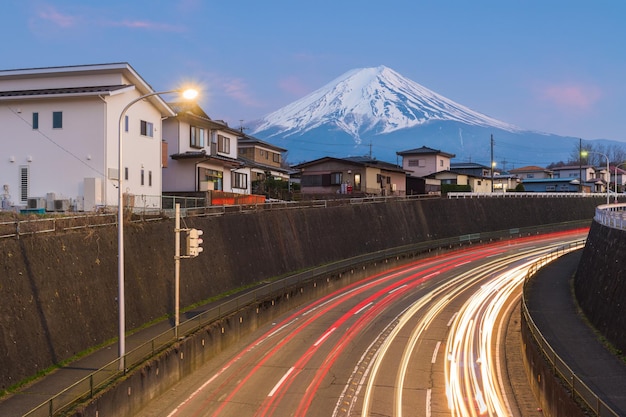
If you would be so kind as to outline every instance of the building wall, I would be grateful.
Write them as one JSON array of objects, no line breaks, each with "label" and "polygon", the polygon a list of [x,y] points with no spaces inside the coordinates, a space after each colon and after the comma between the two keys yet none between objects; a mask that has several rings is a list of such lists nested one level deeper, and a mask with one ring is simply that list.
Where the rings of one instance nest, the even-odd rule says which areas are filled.
[{"label": "building wall", "polygon": [[[3,156],[0,162],[0,183],[8,186],[12,204],[25,206],[26,202],[21,201],[19,168],[27,165],[29,172],[29,197],[44,197],[49,193],[55,193],[58,199],[76,199],[84,195],[83,183],[85,178],[100,178],[103,182],[106,178],[106,154],[104,150],[105,113],[106,105],[97,97],[78,99],[44,99],[8,102],[0,108],[0,152]],[[53,111],[62,111],[63,124],[61,129],[52,129],[52,115]],[[33,112],[39,113],[39,129],[32,129]]]}]

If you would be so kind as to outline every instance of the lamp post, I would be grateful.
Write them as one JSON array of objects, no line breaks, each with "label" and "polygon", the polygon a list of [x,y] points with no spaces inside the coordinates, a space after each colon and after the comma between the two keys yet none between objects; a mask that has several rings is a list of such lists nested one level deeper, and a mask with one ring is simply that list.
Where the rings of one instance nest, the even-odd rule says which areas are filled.
[{"label": "lamp post", "polygon": [[610,202],[610,172],[610,168],[609,157],[605,154],[600,152],[583,150],[582,152],[581,150],[581,156],[586,157],[589,153],[593,153],[601,155],[605,157],[606,158],[607,166],[607,175],[608,177],[606,189],[606,192],[607,206]]},{"label": "lamp post", "polygon": [[152,96],[173,93],[181,93],[185,99],[192,99],[196,97],[198,93],[194,90],[175,89],[166,91],[147,93],[133,100],[124,107],[120,115],[118,125],[118,226],[118,293],[119,315],[119,342],[118,346],[119,362],[119,370],[125,369],[125,293],[124,289],[125,285],[124,269],[124,230],[123,225],[124,221],[123,214],[123,144],[122,137],[124,117],[129,108],[138,102]]},{"label": "lamp post", "polygon": [[617,183],[618,167],[625,165],[626,165],[626,162],[623,162],[623,163],[615,165],[614,169],[615,171],[615,193],[614,202],[617,203],[618,201],[618,187]]}]

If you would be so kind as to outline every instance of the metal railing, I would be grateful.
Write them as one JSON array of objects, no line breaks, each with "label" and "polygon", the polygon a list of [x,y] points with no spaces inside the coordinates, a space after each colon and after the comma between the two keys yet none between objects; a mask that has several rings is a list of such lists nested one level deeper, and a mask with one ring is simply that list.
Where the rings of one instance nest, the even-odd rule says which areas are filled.
[{"label": "metal railing", "polygon": [[605,198],[607,193],[590,193],[568,192],[492,192],[494,193],[486,192],[450,192],[446,194],[448,198],[526,198],[601,198]]},{"label": "metal railing", "polygon": [[[588,221],[580,221],[567,223],[497,231],[485,233],[477,233],[424,242],[388,249],[343,260],[312,269],[266,284],[251,291],[227,300],[180,324],[178,328],[178,339],[176,335],[176,330],[172,328],[130,351],[126,354],[124,359],[127,369],[134,369],[146,360],[174,344],[181,337],[185,337],[210,324],[235,312],[244,306],[267,299],[282,293],[287,289],[310,281],[316,278],[347,271],[361,265],[404,256],[414,256],[440,249],[450,249],[464,245],[514,237],[531,235],[588,226]],[[125,371],[118,370],[120,358],[109,363],[50,398],[24,415],[24,417],[51,417],[71,407],[76,403],[93,397],[96,392],[122,376]]]},{"label": "metal railing", "polygon": [[622,230],[626,230],[626,203],[619,204],[601,205],[596,208],[595,213],[594,220],[602,225],[613,228]]},{"label": "metal railing", "polygon": [[553,373],[562,380],[564,385],[568,387],[574,399],[578,398],[593,412],[596,417],[619,417],[619,414],[616,412],[591,389],[582,380],[555,351],[544,337],[532,318],[526,302],[526,292],[527,284],[532,277],[545,265],[559,257],[573,250],[582,249],[585,244],[586,240],[581,240],[558,248],[535,262],[528,270],[525,280],[522,301],[522,313],[528,326],[529,331],[541,352],[552,368]]},{"label": "metal railing", "polygon": [[[376,197],[352,198],[325,200],[288,201],[271,202],[256,204],[204,206],[205,199],[188,197],[175,197],[163,196],[164,203],[162,208],[158,209],[134,206],[128,217],[133,222],[153,221],[174,217],[174,208],[176,203],[181,204],[181,216],[211,216],[271,210],[317,208],[325,208],[350,205],[377,203],[386,203],[400,201],[409,201],[433,198],[432,196],[422,195],[412,196]],[[0,222],[0,238],[17,237],[41,233],[59,232],[78,229],[113,225],[117,224],[117,214],[113,209],[99,208],[104,213],[74,213],[70,215],[50,213],[41,215],[32,215],[28,218],[24,218]],[[134,196],[141,198],[133,202],[142,201],[143,196]]]}]

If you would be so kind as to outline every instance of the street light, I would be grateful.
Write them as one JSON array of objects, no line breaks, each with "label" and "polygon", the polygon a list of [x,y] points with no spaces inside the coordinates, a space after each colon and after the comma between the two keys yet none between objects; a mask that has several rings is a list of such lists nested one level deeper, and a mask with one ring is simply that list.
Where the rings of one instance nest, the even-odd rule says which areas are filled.
[{"label": "street light", "polygon": [[123,146],[122,135],[123,129],[122,124],[126,113],[131,106],[149,97],[159,95],[173,93],[180,93],[186,99],[194,99],[198,94],[197,90],[189,89],[177,89],[165,91],[147,93],[133,100],[125,106],[120,115],[118,125],[118,224],[118,293],[119,315],[119,339],[118,352],[120,360],[119,365],[120,370],[125,369],[125,295],[124,287],[125,285],[124,270],[124,260],[123,201]]},{"label": "street light", "polygon": [[626,162],[623,162],[623,163],[615,165],[614,170],[615,168],[615,193],[614,202],[617,203],[618,201],[618,187],[617,183],[618,167],[625,165],[626,165]]},{"label": "street light", "polygon": [[607,206],[610,202],[609,200],[610,184],[610,168],[609,157],[605,154],[600,152],[584,150],[580,152],[581,156],[586,157],[589,153],[593,153],[601,155],[605,157],[607,162],[607,175],[608,177],[606,189]]}]

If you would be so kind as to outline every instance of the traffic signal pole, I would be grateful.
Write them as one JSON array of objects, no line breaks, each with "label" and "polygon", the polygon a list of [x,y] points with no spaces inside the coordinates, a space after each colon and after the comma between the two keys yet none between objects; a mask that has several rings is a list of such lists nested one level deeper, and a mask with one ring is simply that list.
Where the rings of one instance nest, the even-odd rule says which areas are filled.
[{"label": "traffic signal pole", "polygon": [[[174,290],[175,294],[175,336],[178,340],[178,330],[180,323],[180,310],[179,306],[180,302],[180,260],[183,258],[196,258],[204,249],[200,246],[203,242],[202,237],[203,231],[198,229],[180,228],[180,203],[175,203],[175,227],[174,231],[175,237],[175,253],[174,257],[175,263],[175,286]],[[187,233],[186,237],[185,254],[181,256],[180,249],[181,243],[180,234],[181,230]]]},{"label": "traffic signal pole", "polygon": [[180,271],[180,207],[180,203],[176,203],[175,208],[175,276],[175,338],[178,339],[178,329],[180,321],[179,312],[179,293]]}]

